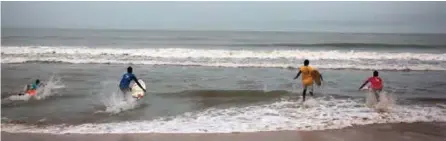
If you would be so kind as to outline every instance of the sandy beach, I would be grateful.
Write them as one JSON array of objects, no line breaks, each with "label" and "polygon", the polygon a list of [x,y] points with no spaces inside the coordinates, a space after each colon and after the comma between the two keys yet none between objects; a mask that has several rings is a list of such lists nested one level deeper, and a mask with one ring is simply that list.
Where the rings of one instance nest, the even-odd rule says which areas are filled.
[{"label": "sandy beach", "polygon": [[446,123],[442,122],[432,122],[428,123],[409,123],[387,124],[378,124],[352,127],[341,129],[317,131],[280,131],[262,132],[240,133],[196,133],[192,134],[180,133],[173,134],[169,133],[145,133],[123,134],[51,134],[29,133],[12,133],[2,132],[2,141],[26,141],[30,140],[37,141],[119,141],[137,141],[141,140],[162,141],[171,141],[175,140],[190,141],[195,140],[218,141],[243,141],[247,140],[268,141],[274,140],[289,141],[359,141],[357,140],[366,141],[444,141],[446,138]]}]

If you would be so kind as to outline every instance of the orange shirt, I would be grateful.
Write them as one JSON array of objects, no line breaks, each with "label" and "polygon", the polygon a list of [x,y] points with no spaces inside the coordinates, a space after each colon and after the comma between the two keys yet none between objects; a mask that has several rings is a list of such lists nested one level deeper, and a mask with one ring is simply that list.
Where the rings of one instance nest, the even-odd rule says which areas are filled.
[{"label": "orange shirt", "polygon": [[302,84],[305,86],[309,86],[313,84],[313,79],[311,74],[314,69],[312,67],[308,66],[303,66],[299,67],[300,72],[301,70],[302,80]]}]

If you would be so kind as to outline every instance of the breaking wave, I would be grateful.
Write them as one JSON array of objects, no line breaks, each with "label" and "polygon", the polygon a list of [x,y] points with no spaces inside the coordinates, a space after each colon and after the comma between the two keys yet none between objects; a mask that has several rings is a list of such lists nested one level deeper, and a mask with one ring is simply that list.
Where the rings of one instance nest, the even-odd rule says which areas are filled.
[{"label": "breaking wave", "polygon": [[30,47],[21,47],[7,46],[2,48],[2,63],[21,63],[36,62],[59,63],[72,63],[87,64],[91,63],[110,64],[138,64],[161,65],[200,66],[227,67],[263,67],[292,68],[302,64],[303,59],[309,59],[312,65],[319,68],[328,69],[366,69],[389,70],[446,70],[446,53],[442,52],[434,53],[404,52],[354,51],[356,50],[318,50],[296,49],[274,49],[276,50],[254,49],[247,50],[240,49],[236,50],[232,49],[201,49],[179,48],[142,48],[138,49],[112,48],[69,47],[48,47],[44,46]]}]

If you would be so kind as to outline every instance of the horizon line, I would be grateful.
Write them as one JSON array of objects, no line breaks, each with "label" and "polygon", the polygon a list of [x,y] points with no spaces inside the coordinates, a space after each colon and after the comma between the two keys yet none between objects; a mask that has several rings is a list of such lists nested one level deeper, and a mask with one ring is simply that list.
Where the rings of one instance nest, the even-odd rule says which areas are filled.
[{"label": "horizon line", "polygon": [[134,31],[138,30],[143,31],[180,31],[191,32],[195,31],[204,32],[266,32],[293,33],[322,33],[353,34],[407,34],[411,35],[416,34],[421,34],[425,35],[434,34],[438,35],[439,34],[446,34],[446,32],[362,32],[340,31],[322,31],[312,30],[314,31],[306,30],[308,31],[300,30],[261,30],[239,29],[161,29],[139,28],[108,28],[86,27],[11,27],[7,27],[1,26],[1,29],[50,29],[71,30],[101,30],[122,31]]}]

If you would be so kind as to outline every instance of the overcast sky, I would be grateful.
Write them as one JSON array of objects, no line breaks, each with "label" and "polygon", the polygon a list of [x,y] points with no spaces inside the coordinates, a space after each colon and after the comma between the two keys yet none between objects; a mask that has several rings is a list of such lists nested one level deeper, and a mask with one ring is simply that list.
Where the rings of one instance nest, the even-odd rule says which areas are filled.
[{"label": "overcast sky", "polygon": [[446,2],[1,2],[1,21],[2,27],[82,28],[145,29],[170,29],[193,30],[243,30],[306,31],[365,32],[391,32],[432,33],[446,33]]}]

